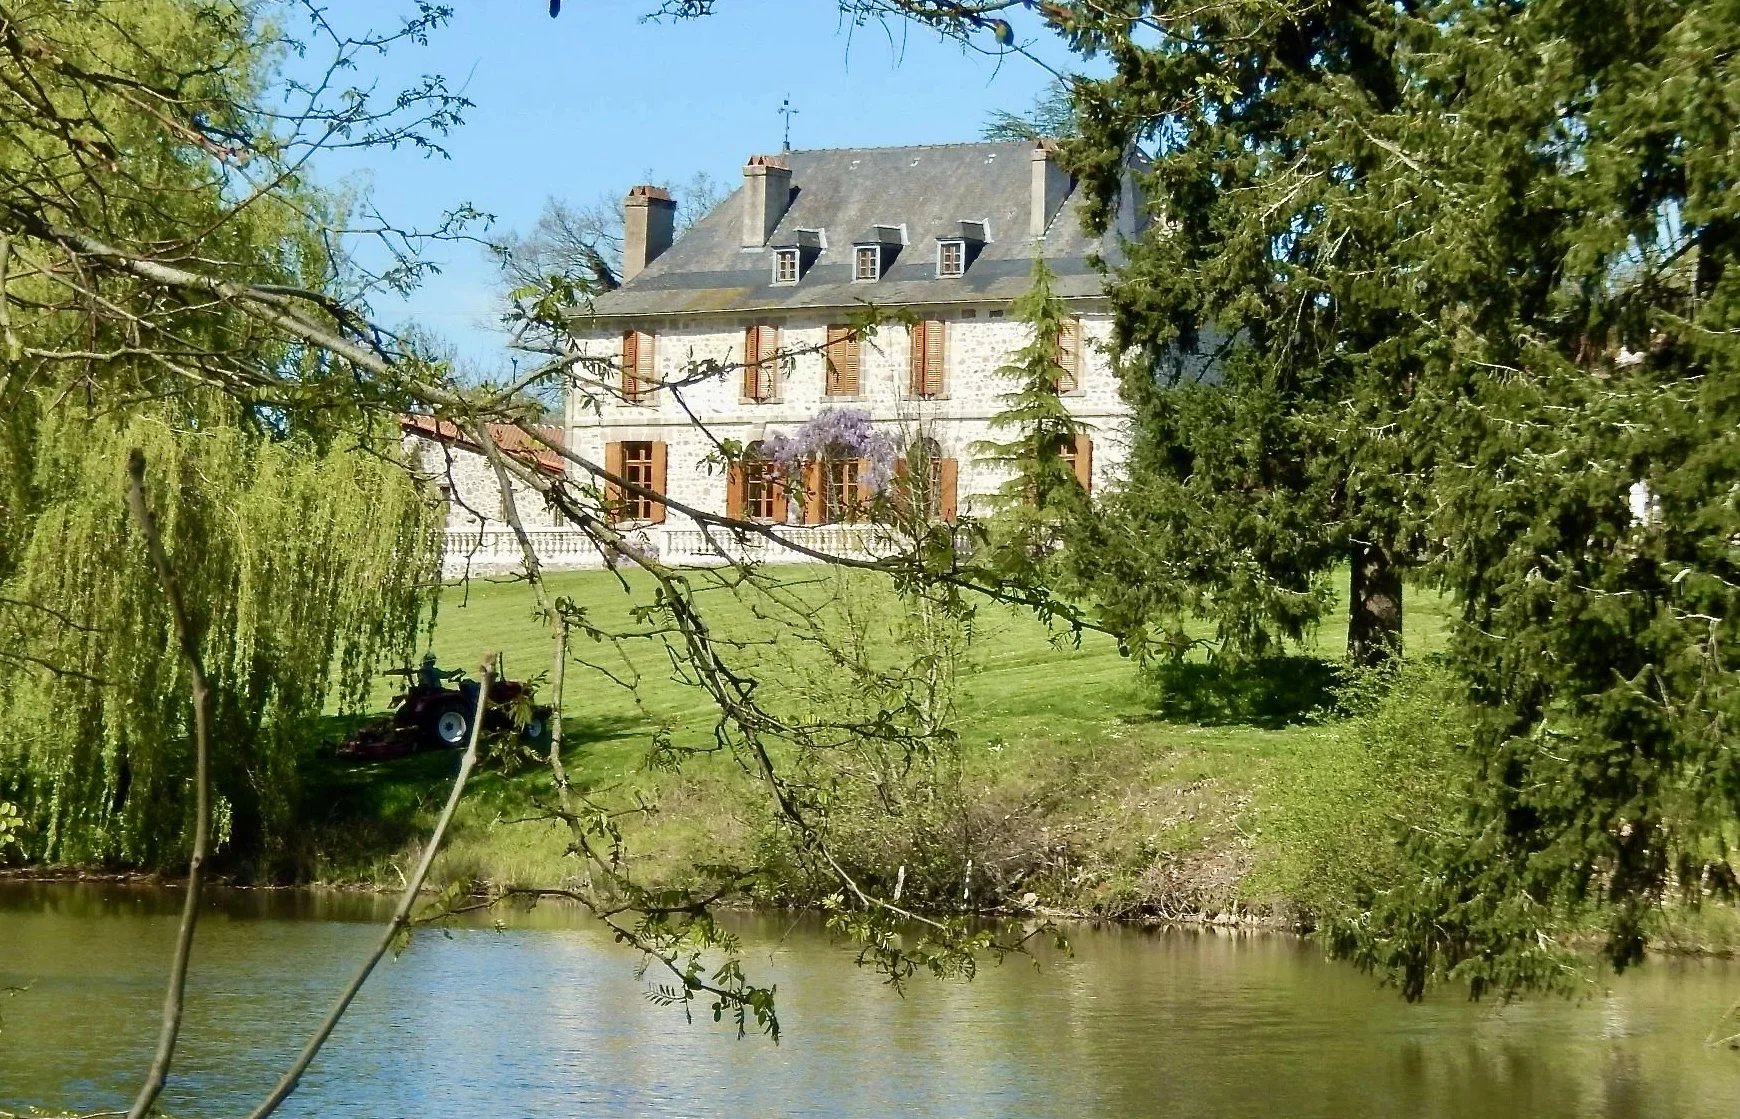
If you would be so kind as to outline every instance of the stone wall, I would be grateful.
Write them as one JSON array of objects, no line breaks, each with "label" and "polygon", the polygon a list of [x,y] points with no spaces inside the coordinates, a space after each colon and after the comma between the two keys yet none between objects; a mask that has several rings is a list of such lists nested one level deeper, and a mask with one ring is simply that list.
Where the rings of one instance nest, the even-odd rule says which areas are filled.
[{"label": "stone wall", "polygon": [[[507,528],[497,479],[493,468],[486,457],[465,446],[408,432],[402,439],[405,452],[415,471],[443,496],[447,505],[446,527],[449,532]],[[512,484],[516,508],[527,528],[559,527],[566,522],[548,509],[541,493],[515,480]]]},{"label": "stone wall", "polygon": [[[826,407],[862,408],[902,443],[921,433],[939,441],[944,457],[958,460],[960,512],[968,515],[987,511],[973,496],[993,493],[1006,477],[976,462],[973,444],[993,437],[987,424],[1016,384],[997,370],[1029,339],[1029,328],[1002,305],[921,309],[923,316],[946,322],[944,394],[929,400],[908,395],[910,343],[905,325],[887,324],[862,341],[858,397],[826,396],[824,346],[828,323],[842,320],[823,311],[773,316],[717,315],[638,320],[637,327],[654,335],[654,368],[660,381],[676,381],[709,360],[724,366],[723,373],[681,390],[683,400],[715,438],[749,442],[794,429]],[[601,392],[571,395],[568,411],[570,449],[602,465],[607,442],[643,439],[667,444],[666,491],[673,501],[713,512],[724,512],[726,483],[719,469],[706,463],[713,444],[666,389],[635,405]],[[1082,308],[1083,348],[1079,390],[1064,397],[1068,410],[1089,428],[1093,442],[1093,477],[1096,490],[1121,474],[1128,443],[1127,418],[1104,348],[1110,333],[1110,319],[1100,308]],[[783,360],[777,399],[757,403],[743,399],[741,369],[746,327],[753,321],[778,323]],[[582,354],[599,360],[590,366],[591,374],[615,382],[622,335],[616,330],[582,331],[575,339]]]},{"label": "stone wall", "polygon": [[[406,431],[402,443],[407,459],[422,480],[443,496],[447,508],[443,545],[443,576],[450,579],[519,570],[525,561],[522,543],[505,520],[497,478],[487,458],[459,442]],[[547,506],[541,493],[515,479],[511,484],[516,508],[542,566],[551,570],[601,567],[603,560],[587,534],[571,526]]]}]

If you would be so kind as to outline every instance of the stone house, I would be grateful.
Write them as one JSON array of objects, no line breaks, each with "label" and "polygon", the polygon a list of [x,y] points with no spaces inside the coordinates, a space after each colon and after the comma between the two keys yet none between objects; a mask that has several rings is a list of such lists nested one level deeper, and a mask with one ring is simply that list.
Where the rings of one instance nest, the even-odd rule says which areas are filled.
[{"label": "stone house", "polygon": [[[414,472],[445,506],[443,574],[448,577],[515,569],[521,565],[524,550],[507,522],[496,471],[470,435],[451,422],[409,413],[399,418],[403,453]],[[557,567],[579,567],[597,564],[597,552],[582,546],[582,540],[533,488],[515,479],[511,483],[516,510],[545,563]],[[533,441],[512,425],[490,424],[489,434],[500,448],[552,477],[562,477],[566,464],[561,455]],[[532,430],[560,447],[565,433],[560,425],[538,425]]]},{"label": "stone house", "polygon": [[[1127,445],[1127,415],[1105,352],[1111,328],[1093,255],[1117,261],[1117,235],[1136,232],[1136,208],[1128,202],[1104,242],[1083,232],[1075,186],[1046,141],[804,151],[749,158],[739,190],[674,239],[675,201],[660,187],[635,186],[625,201],[623,284],[574,317],[572,336],[596,385],[570,395],[567,445],[578,455],[694,509],[789,525],[782,535],[830,551],[874,551],[855,492],[861,492],[873,463],[828,455],[806,465],[800,500],[791,500],[778,474],[753,459],[731,471],[720,468],[715,440],[734,440],[755,452],[831,411],[858,414],[913,461],[915,449],[931,467],[933,514],[945,520],[987,511],[985,498],[1006,479],[975,456],[974,445],[998,436],[987,426],[1015,385],[996,371],[1031,337],[1028,326],[1012,316],[1010,303],[1029,289],[1033,257],[1043,256],[1072,315],[1060,361],[1070,373],[1062,397],[1087,430],[1073,454],[1077,476],[1092,490],[1118,475]],[[725,546],[664,504],[630,493],[622,495],[623,523],[670,561],[716,562]],[[869,305],[916,320],[854,330],[853,317]],[[779,548],[758,543],[770,559]]]}]

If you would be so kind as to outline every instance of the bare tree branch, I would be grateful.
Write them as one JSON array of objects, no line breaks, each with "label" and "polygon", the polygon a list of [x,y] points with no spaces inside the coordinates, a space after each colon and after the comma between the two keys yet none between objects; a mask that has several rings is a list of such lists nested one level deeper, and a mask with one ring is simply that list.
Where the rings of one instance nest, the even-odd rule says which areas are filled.
[{"label": "bare tree branch", "polygon": [[379,941],[342,992],[295,1060],[262,1103],[249,1114],[249,1119],[263,1119],[273,1113],[295,1090],[302,1076],[318,1054],[377,964],[411,924],[410,915],[455,813],[466,784],[478,758],[478,743],[483,728],[490,688],[496,669],[493,655],[482,665],[478,697],[467,747],[463,754],[447,800],[414,871],[407,881],[399,902]]},{"label": "bare tree branch", "polygon": [[163,1008],[158,1043],[148,1075],[128,1113],[128,1119],[140,1119],[149,1113],[165,1086],[179,1035],[188,965],[198,916],[205,859],[209,841],[208,729],[210,717],[210,690],[201,659],[198,637],[193,631],[175,574],[165,551],[157,524],[148,506],[145,491],[145,456],[136,448],[129,454],[129,502],[133,517],[139,525],[170,609],[177,640],[190,674],[194,714],[195,776],[195,828],[183,909]]}]

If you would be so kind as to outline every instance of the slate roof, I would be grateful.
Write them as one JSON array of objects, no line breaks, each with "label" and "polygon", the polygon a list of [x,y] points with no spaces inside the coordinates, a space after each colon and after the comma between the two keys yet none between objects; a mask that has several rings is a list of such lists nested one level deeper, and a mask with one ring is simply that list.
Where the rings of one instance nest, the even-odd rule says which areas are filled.
[{"label": "slate roof", "polygon": [[[762,249],[741,248],[742,187],[694,224],[675,243],[624,286],[596,298],[590,315],[605,318],[709,312],[848,307],[871,301],[882,306],[1014,299],[1028,289],[1034,246],[1030,235],[1031,141],[798,151],[785,154],[792,172],[793,201]],[[1115,236],[1102,243],[1081,230],[1079,189],[1072,191],[1052,221],[1043,242],[1043,254],[1058,278],[1054,289],[1063,297],[1099,295],[1102,283],[1086,258],[1094,252],[1116,261]],[[905,226],[905,245],[879,281],[852,282],[853,244],[875,226]],[[988,239],[962,277],[939,278],[934,274],[937,237],[958,235],[962,221],[985,222]],[[824,230],[826,247],[796,285],[772,284],[772,246],[797,244],[797,230]]]}]

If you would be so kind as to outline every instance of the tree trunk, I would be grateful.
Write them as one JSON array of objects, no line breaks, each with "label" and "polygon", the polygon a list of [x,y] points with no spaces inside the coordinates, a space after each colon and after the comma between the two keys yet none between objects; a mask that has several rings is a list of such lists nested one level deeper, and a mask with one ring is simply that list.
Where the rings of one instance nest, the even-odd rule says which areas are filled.
[{"label": "tree trunk", "polygon": [[1400,656],[1402,649],[1402,621],[1403,613],[1401,567],[1382,545],[1367,542],[1355,542],[1351,557],[1348,657],[1353,663],[1366,666],[1381,666]]}]

